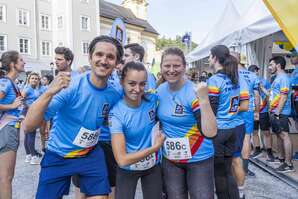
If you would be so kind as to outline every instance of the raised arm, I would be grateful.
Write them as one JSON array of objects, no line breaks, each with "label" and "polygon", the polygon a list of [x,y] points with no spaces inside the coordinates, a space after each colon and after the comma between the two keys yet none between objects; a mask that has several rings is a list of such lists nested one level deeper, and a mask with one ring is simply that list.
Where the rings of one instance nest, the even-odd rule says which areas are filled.
[{"label": "raised arm", "polygon": [[26,132],[31,132],[35,129],[40,126],[40,125],[43,120],[44,113],[46,110],[53,96],[59,92],[64,88],[68,87],[68,86],[70,82],[70,73],[68,72],[60,72],[55,78],[45,93],[43,93],[29,108],[27,114],[24,121],[23,120],[24,130]]},{"label": "raised arm", "polygon": [[214,113],[211,107],[209,100],[208,92],[208,88],[207,83],[203,82],[201,82],[197,84],[197,97],[199,101],[200,108],[200,112],[197,114],[196,115],[197,121],[200,125],[201,129],[203,135],[208,138],[212,138],[216,136],[217,132],[217,127],[216,118]]}]

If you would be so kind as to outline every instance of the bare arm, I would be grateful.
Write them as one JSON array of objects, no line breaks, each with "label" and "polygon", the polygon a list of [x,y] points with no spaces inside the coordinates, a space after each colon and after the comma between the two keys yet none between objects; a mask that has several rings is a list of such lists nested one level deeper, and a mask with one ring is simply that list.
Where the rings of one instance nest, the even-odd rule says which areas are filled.
[{"label": "bare arm", "polygon": [[279,115],[281,113],[286,101],[287,101],[288,95],[286,94],[281,94],[281,95],[278,106],[277,105],[277,110],[276,114]]},{"label": "bare arm", "polygon": [[259,113],[260,105],[260,96],[259,91],[254,90],[254,100],[255,108],[255,112]]},{"label": "bare arm", "polygon": [[[22,104],[23,97],[22,99],[21,95],[20,97],[16,98],[12,104],[0,104],[0,109],[1,111],[5,111],[15,109]],[[1,92],[0,93],[0,99],[3,99],[5,97],[5,93]]]},{"label": "bare arm", "polygon": [[260,88],[263,93],[267,96],[270,96],[270,90],[265,89],[263,85],[260,85]]},{"label": "bare arm", "polygon": [[249,107],[249,100],[242,100],[241,99],[240,104],[238,111],[240,112],[243,112],[248,111]]},{"label": "bare arm", "polygon": [[26,116],[23,122],[25,132],[31,132],[35,129],[38,128],[43,120],[44,113],[48,106],[54,94],[53,94],[49,92],[46,92],[40,96],[29,108]]},{"label": "bare arm", "polygon": [[117,162],[120,167],[121,167],[133,164],[143,159],[153,153],[157,151],[162,146],[164,139],[165,138],[163,134],[159,133],[155,138],[155,142],[154,142],[153,146],[150,147],[137,152],[129,153],[126,152],[126,143],[124,135],[122,133],[112,134],[112,146],[114,155]]},{"label": "bare arm", "polygon": [[64,88],[68,87],[68,86],[70,82],[70,74],[65,72],[63,73],[58,73],[60,74],[55,77],[55,79],[49,87],[46,92],[41,95],[29,108],[26,116],[24,122],[23,120],[24,130],[26,132],[31,132],[35,129],[40,126],[40,125],[43,120],[44,113],[48,106],[53,96]]},{"label": "bare arm", "polygon": [[201,83],[197,84],[197,97],[199,101],[200,107],[200,117],[197,117],[198,123],[200,124],[202,132],[206,137],[211,138],[215,137],[217,133],[217,127],[216,118],[212,109],[209,101],[208,90],[207,84],[203,82],[199,82]]}]

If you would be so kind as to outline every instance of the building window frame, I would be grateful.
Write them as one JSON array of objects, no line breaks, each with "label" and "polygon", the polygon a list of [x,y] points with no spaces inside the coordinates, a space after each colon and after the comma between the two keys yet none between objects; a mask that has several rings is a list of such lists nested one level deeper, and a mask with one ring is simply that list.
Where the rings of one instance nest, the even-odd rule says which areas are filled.
[{"label": "building window frame", "polygon": [[17,8],[17,13],[16,13],[17,15],[16,19],[17,21],[17,25],[24,26],[25,26],[29,27],[30,25],[30,11],[22,8]]},{"label": "building window frame", "polygon": [[18,42],[19,50],[20,54],[29,55],[31,55],[31,39],[26,37],[18,37]]},{"label": "building window frame", "polygon": [[7,12],[6,5],[2,4],[0,4],[0,14],[1,12],[0,18],[0,22],[6,23]]},{"label": "building window frame", "polygon": [[57,17],[57,28],[59,29],[63,29],[64,24],[63,21],[63,16],[61,15]]},{"label": "building window frame", "polygon": [[0,40],[0,52],[4,52],[7,51],[8,46],[7,39],[7,35],[5,34],[0,34],[0,37],[3,37],[3,41]]},{"label": "building window frame", "polygon": [[80,17],[80,30],[83,31],[89,31],[92,29],[90,28],[91,22],[91,18],[90,16],[82,15]]},{"label": "building window frame", "polygon": [[48,57],[52,55],[52,45],[51,41],[46,40],[42,40],[40,43],[40,52],[41,56]]},{"label": "building window frame", "polygon": [[43,30],[50,31],[51,29],[51,16],[46,14],[42,14],[41,12],[40,17],[40,29]]},{"label": "building window frame", "polygon": [[81,44],[82,54],[84,55],[88,55],[89,51],[88,53],[89,47],[89,41],[82,41]]}]

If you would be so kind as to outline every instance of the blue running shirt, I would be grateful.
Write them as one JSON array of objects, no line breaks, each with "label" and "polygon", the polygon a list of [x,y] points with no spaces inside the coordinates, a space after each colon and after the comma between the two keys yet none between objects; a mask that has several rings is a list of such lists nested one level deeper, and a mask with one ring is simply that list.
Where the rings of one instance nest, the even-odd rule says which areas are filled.
[{"label": "blue running shirt", "polygon": [[66,89],[64,89],[54,96],[49,105],[44,116],[45,120],[55,117],[50,134],[48,145],[49,150],[56,153],[61,156],[68,158],[79,157],[86,155],[89,151],[93,149],[98,140],[99,130],[103,123],[108,122],[108,113],[111,107],[120,99],[120,95],[114,88],[109,85],[102,89],[94,87],[90,81],[90,74],[85,74],[76,77],[72,80],[70,86]]},{"label": "blue running shirt", "polygon": [[[241,100],[248,100],[248,93],[246,84],[243,84],[243,81],[239,81],[238,85],[233,85],[231,81],[225,74],[221,73],[217,73],[208,79],[208,85],[209,95],[212,96],[218,97],[218,105],[216,118],[217,122],[218,129],[231,129],[236,127],[240,125],[237,115],[238,113],[238,108]],[[240,93],[240,87],[243,88]]]},{"label": "blue running shirt", "polygon": [[[121,86],[119,77],[116,71],[114,70],[110,77],[109,76],[108,83],[121,95],[119,96],[123,96],[123,91],[124,93],[122,86]],[[101,141],[110,142],[111,140],[111,134],[109,128],[108,122],[105,122],[101,128],[101,133],[99,137],[100,142]],[[112,108],[111,106],[110,108]]]},{"label": "blue running shirt", "polygon": [[287,99],[282,110],[280,114],[289,115],[290,115],[291,111],[291,103],[290,80],[287,74],[284,73],[282,74],[277,75],[271,86],[270,99],[269,97],[270,105],[270,109],[269,107],[270,112],[276,113],[278,105],[280,100],[281,94],[287,95]]},{"label": "blue running shirt", "polygon": [[[0,78],[0,92],[4,93],[5,94],[4,98],[0,99],[0,104],[6,105],[11,104],[13,103],[16,98],[16,94],[12,84],[13,84],[12,81],[7,78]],[[0,116],[5,113],[14,116],[19,117],[20,111],[20,110],[16,108],[17,109],[13,109],[5,111],[0,111]],[[10,125],[15,125],[15,121],[10,123],[8,124]],[[17,88],[16,84],[15,87],[16,88]]]},{"label": "blue running shirt", "polygon": [[26,85],[23,90],[23,91],[26,95],[25,100],[26,105],[30,106],[44,91],[44,88],[43,87],[39,87],[33,88],[29,85]]},{"label": "blue running shirt", "polygon": [[195,115],[200,109],[199,103],[196,97],[193,83],[186,79],[184,85],[177,91],[173,92],[169,90],[169,86],[167,82],[160,85],[157,90],[157,93],[159,97],[158,117],[161,123],[161,127],[166,136],[166,140],[164,144],[163,155],[168,158],[183,163],[187,163],[201,161],[209,158],[213,156],[214,152],[212,141],[203,137],[198,129]]},{"label": "blue running shirt", "polygon": [[254,110],[254,92],[255,90],[259,91],[259,87],[260,81],[258,77],[258,76],[254,73],[245,69],[240,69],[239,72],[239,76],[244,77],[248,85],[249,91],[249,108],[248,112],[253,112]]},{"label": "blue running shirt", "polygon": [[147,70],[147,80],[145,88],[145,91],[149,91],[148,92],[152,91],[156,89],[156,79],[154,75],[150,72]]},{"label": "blue running shirt", "polygon": [[[260,108],[259,112],[262,113],[267,113],[269,109],[269,99],[267,95],[260,90]],[[270,90],[271,86],[268,80],[264,79],[265,78],[260,78],[260,82],[266,90]]]},{"label": "blue running shirt", "polygon": [[[152,130],[156,123],[156,113],[158,102],[158,97],[153,94],[146,94],[145,97],[147,99],[143,99],[140,106],[136,108],[129,107],[123,99],[116,104],[111,111],[110,116],[110,128],[111,134],[115,134],[120,133],[124,135],[126,143],[126,152],[131,153],[139,151],[152,146],[152,139],[154,135],[152,135]],[[159,163],[160,158],[158,153],[155,153],[134,164],[127,166],[121,168],[129,170],[145,170],[150,168]],[[141,166],[142,162],[146,165]]]}]

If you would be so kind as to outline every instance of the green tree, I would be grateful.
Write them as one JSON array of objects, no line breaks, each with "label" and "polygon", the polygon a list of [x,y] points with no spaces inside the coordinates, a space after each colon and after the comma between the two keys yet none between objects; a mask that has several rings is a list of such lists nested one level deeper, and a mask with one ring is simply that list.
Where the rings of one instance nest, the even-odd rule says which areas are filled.
[{"label": "green tree", "polygon": [[[186,51],[187,50],[185,45],[182,41],[182,36],[177,35],[175,39],[167,38],[164,36],[162,37],[157,39],[156,48],[157,50],[161,50],[170,47],[177,47],[182,49]],[[192,50],[197,47],[197,44],[194,42],[192,42],[191,50]]]}]

